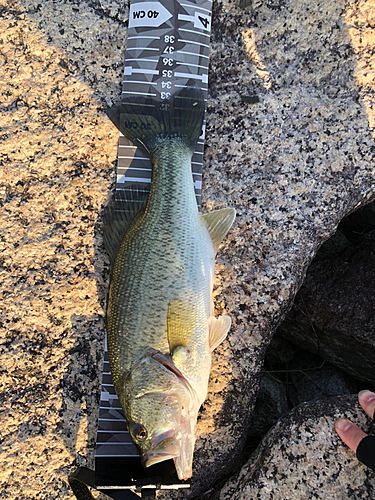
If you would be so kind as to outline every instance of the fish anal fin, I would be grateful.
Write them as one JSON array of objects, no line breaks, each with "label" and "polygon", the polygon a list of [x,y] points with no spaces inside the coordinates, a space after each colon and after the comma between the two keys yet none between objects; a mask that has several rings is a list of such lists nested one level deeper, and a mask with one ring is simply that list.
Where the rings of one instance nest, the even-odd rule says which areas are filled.
[{"label": "fish anal fin", "polygon": [[214,211],[200,216],[203,221],[204,222],[211,237],[215,253],[216,254],[221,243],[225,236],[229,230],[235,218],[236,213],[235,209],[231,208],[225,208],[223,209]]},{"label": "fish anal fin", "polygon": [[131,223],[146,207],[148,195],[148,190],[140,190],[136,186],[132,186],[126,190],[117,190],[115,196],[104,210],[103,217],[103,238],[105,247],[110,259],[111,267],[112,267],[118,250],[122,240]]},{"label": "fish anal fin", "polygon": [[226,315],[222,315],[217,318],[214,316],[209,317],[209,346],[211,351],[212,351],[221,344],[226,337],[229,330],[231,326],[231,318]]}]

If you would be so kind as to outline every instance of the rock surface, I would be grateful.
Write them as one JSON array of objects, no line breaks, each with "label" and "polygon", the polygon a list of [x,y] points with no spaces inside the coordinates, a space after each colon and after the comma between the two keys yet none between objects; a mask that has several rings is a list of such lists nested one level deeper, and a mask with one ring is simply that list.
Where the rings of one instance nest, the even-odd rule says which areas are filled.
[{"label": "rock surface", "polygon": [[0,34],[1,142],[1,162],[0,175],[2,208],[0,217],[1,247],[1,404],[2,410],[0,432],[2,439],[0,477],[0,498],[56,499],[74,498],[66,480],[77,465],[93,465],[104,336],[103,307],[106,293],[105,282],[106,257],[102,248],[102,236],[96,229],[98,216],[111,188],[118,135],[102,112],[99,97],[104,101],[119,90],[122,45],[126,30],[122,24],[97,12],[86,3],[56,2],[1,2]]},{"label": "rock surface", "polygon": [[288,395],[293,406],[297,406],[298,404],[310,401],[314,401],[327,398],[331,396],[348,395],[357,392],[356,387],[350,376],[346,375],[343,371],[319,357],[305,351],[301,351],[297,357],[289,364],[291,387],[289,388]]},{"label": "rock surface", "polygon": [[[104,332],[103,311],[108,275],[101,235],[100,213],[111,189],[118,134],[105,117],[103,109],[120,97],[127,12],[117,0],[68,1],[1,0],[0,40],[1,127],[1,227],[2,339],[0,349],[3,417],[0,425],[4,440],[0,460],[5,466],[0,474],[1,498],[53,499],[73,498],[66,477],[78,465],[92,466]],[[329,237],[345,214],[375,198],[373,137],[375,121],[373,69],[372,65],[374,5],[369,1],[317,1],[312,4],[298,0],[255,2],[245,9],[228,0],[215,2],[214,10],[203,195],[204,211],[229,205],[237,208],[237,222],[218,254],[214,297],[217,312],[227,311],[234,323],[227,340],[214,352],[209,394],[200,414],[191,496],[199,495],[231,470],[245,441],[251,410],[255,403],[264,354],[272,334],[291,305],[310,262],[322,242]]]},{"label": "rock surface", "polygon": [[288,415],[278,422],[263,440],[257,451],[236,476],[225,485],[217,498],[221,500],[296,500],[319,499],[362,500],[374,498],[375,492],[375,473],[358,461],[354,453],[341,442],[334,430],[334,423],[337,418],[343,417],[348,418],[368,433],[374,433],[375,428],[374,424],[359,407],[356,396],[338,397],[298,406]]},{"label": "rock surface", "polygon": [[357,210],[353,213],[346,217],[340,222],[339,226],[339,230],[336,234],[342,234],[350,241],[357,239],[359,235],[369,233],[375,230],[375,203],[373,202]]},{"label": "rock surface", "polygon": [[[375,272],[375,232],[359,235],[351,242],[339,231],[329,243],[328,248],[322,248],[317,257],[309,268],[306,279],[296,298],[293,308],[278,330],[279,334],[303,348],[316,353],[343,369],[357,378],[375,384],[374,362],[375,358],[375,299],[374,294]],[[349,227],[347,222],[344,227]]]},{"label": "rock surface", "polygon": [[259,392],[254,409],[251,415],[248,432],[248,436],[263,437],[276,422],[288,412],[289,407],[285,388],[282,382],[274,376],[265,372],[264,372],[260,381]]}]

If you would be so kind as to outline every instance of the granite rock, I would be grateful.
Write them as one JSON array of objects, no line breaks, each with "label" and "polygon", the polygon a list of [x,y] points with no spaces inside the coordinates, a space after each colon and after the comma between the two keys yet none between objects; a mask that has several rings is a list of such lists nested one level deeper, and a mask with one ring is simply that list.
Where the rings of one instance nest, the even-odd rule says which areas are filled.
[{"label": "granite rock", "polygon": [[[1,162],[1,306],[2,336],[0,349],[3,447],[1,451],[0,498],[53,499],[73,498],[65,478],[78,465],[92,466],[104,333],[103,310],[108,279],[108,263],[102,244],[100,213],[112,187],[118,134],[103,113],[106,106],[120,99],[126,29],[126,5],[114,0],[70,1],[0,0]],[[346,214],[375,198],[373,137],[375,121],[373,98],[374,5],[369,1],[320,0],[307,4],[301,0],[255,1],[245,9],[229,0],[214,3],[203,199],[203,211],[230,205],[237,209],[237,221],[218,253],[214,300],[217,313],[228,312],[234,323],[228,338],[214,353],[208,396],[200,414],[191,496],[199,496],[217,480],[230,473],[245,441],[250,414],[256,399],[264,355],[271,336],[290,307],[312,257]]]},{"label": "granite rock", "polygon": [[290,383],[288,392],[288,396],[293,406],[296,406],[301,403],[323,399],[333,396],[348,395],[357,392],[355,383],[351,377],[335,366],[327,362],[318,356],[302,350],[293,360],[289,365],[289,375]]},{"label": "granite rock", "polygon": [[[278,330],[279,334],[303,348],[318,354],[330,362],[357,378],[375,384],[374,366],[375,352],[374,332],[375,328],[375,300],[373,291],[375,279],[375,232],[359,235],[350,241],[339,231],[328,243],[328,248],[322,248],[317,257],[309,268],[306,279],[296,298],[293,308]],[[349,233],[349,222],[344,225]]]},{"label": "granite rock", "polygon": [[289,406],[285,387],[281,380],[280,380],[272,374],[264,372],[261,379],[258,395],[254,409],[251,415],[248,432],[248,436],[263,437],[274,424],[288,412]]},{"label": "granite rock", "polygon": [[337,418],[344,417],[354,422],[367,433],[374,433],[375,429],[374,424],[358,405],[357,396],[343,396],[300,405],[294,409],[271,429],[249,461],[244,465],[239,473],[228,481],[216,498],[222,500],[289,500],[320,499],[361,500],[375,498],[375,473],[357,460],[354,453],[341,442],[334,429],[334,423]]},{"label": "granite rock", "polygon": [[68,2],[1,2],[0,33],[0,145],[0,173],[1,213],[0,217],[1,287],[1,340],[0,348],[1,370],[1,437],[0,498],[54,499],[73,498],[66,477],[78,465],[93,465],[104,336],[103,308],[106,294],[107,262],[102,246],[102,236],[97,227],[98,217],[111,189],[118,134],[109,124],[102,110],[104,102],[119,90],[121,48],[126,31],[124,25],[110,18],[100,17],[89,4]]},{"label": "granite rock", "polygon": [[[369,5],[342,2],[309,4],[288,2],[253,2],[249,8],[241,10],[233,3],[216,2],[214,9],[210,83],[211,99],[208,104],[206,160],[204,174],[204,209],[211,210],[232,203],[237,209],[237,223],[218,254],[217,309],[227,311],[232,316],[233,326],[227,340],[214,354],[212,375],[208,398],[203,407],[199,428],[201,439],[198,443],[195,465],[199,486],[193,488],[193,495],[209,487],[217,476],[228,473],[240,451],[244,438],[248,415],[254,405],[263,356],[272,334],[289,308],[302,282],[307,268],[322,242],[330,236],[345,215],[373,198],[374,172],[366,157],[373,154],[373,121],[367,91],[372,84],[360,67],[367,64],[371,53],[363,51],[360,32],[366,28]],[[259,96],[259,104],[246,104],[240,97],[245,94]]]},{"label": "granite rock", "polygon": [[272,338],[267,348],[266,355],[266,360],[271,370],[279,368],[284,369],[289,362],[295,357],[299,350],[299,348],[292,344],[276,333],[275,333]]},{"label": "granite rock", "polygon": [[358,235],[362,234],[366,234],[371,232],[375,230],[375,203],[372,202],[361,208],[352,213],[341,221],[339,225],[339,231],[335,234],[341,234],[345,236],[350,242],[358,238]]}]

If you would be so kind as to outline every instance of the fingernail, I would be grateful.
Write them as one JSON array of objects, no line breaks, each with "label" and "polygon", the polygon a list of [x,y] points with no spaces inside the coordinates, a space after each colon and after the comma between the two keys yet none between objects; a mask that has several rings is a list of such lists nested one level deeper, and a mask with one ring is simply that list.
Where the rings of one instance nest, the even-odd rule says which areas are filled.
[{"label": "fingernail", "polygon": [[375,400],[375,394],[372,392],[368,390],[364,390],[360,392],[358,396],[359,400],[365,403],[368,403],[374,400]]},{"label": "fingernail", "polygon": [[342,418],[342,419],[337,420],[335,423],[335,428],[340,431],[345,432],[350,428],[352,424],[347,420]]}]

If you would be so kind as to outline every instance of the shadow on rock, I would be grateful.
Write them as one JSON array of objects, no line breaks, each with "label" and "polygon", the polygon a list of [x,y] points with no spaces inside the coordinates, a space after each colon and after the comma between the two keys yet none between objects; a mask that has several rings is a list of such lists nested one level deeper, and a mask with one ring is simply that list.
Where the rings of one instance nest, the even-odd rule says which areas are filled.
[{"label": "shadow on rock", "polygon": [[375,279],[375,256],[374,252],[375,234],[373,230],[375,220],[374,213],[374,203],[364,207],[342,221],[336,234],[322,246],[315,259],[309,268],[306,279],[297,296],[291,312],[280,326],[279,332],[282,336],[303,348],[318,354],[358,379],[374,384],[375,378],[373,367],[375,356],[374,332],[375,326],[375,300],[373,290]]},{"label": "shadow on rock", "polygon": [[60,386],[63,396],[60,414],[61,420],[57,423],[56,431],[61,437],[70,453],[75,459],[72,465],[78,466],[83,465],[92,467],[93,463],[99,407],[102,363],[103,359],[104,337],[103,317],[90,318],[77,316],[72,318],[72,326],[77,335],[75,345],[65,354],[69,361],[66,372],[61,381]]}]

